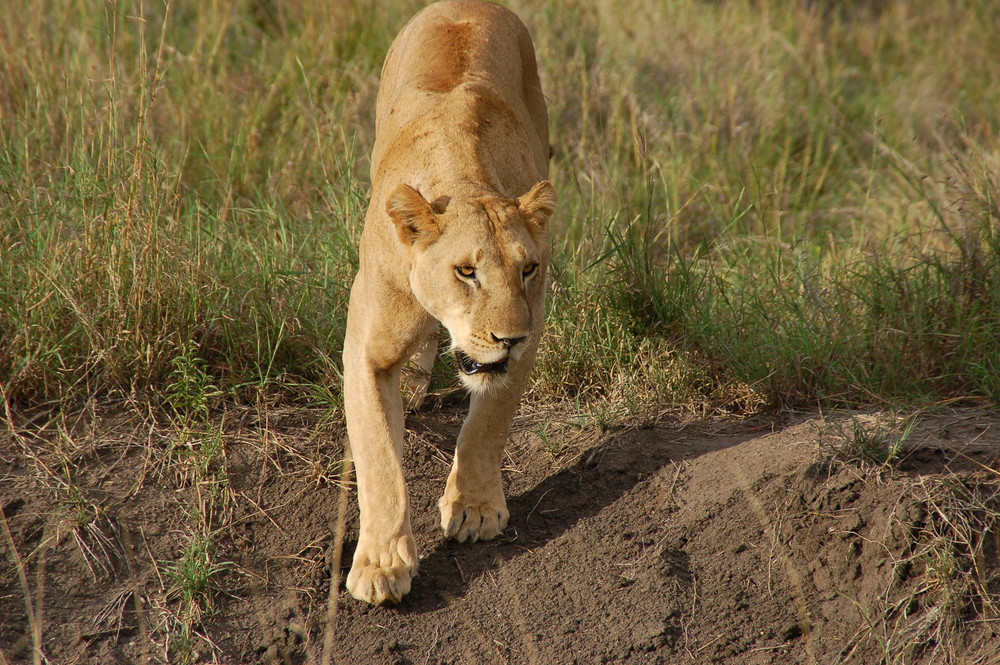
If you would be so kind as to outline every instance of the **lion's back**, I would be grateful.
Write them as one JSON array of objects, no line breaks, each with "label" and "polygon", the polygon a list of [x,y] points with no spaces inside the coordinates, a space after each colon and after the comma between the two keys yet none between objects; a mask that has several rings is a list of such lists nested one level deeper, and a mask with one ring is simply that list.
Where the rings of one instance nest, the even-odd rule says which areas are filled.
[{"label": "lion's back", "polygon": [[474,0],[451,0],[430,5],[415,16],[402,30],[390,48],[383,66],[377,108],[377,136],[382,140],[392,140],[403,127],[438,104],[451,92],[466,83],[481,82],[487,84],[523,114],[532,127],[544,152],[548,152],[548,120],[535,60],[534,49],[526,27],[513,12],[496,4]]}]

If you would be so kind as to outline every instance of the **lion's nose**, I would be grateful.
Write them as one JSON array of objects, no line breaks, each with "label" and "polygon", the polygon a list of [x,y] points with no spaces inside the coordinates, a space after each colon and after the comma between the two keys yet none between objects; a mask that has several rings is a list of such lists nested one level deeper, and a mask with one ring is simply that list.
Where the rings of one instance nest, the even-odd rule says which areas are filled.
[{"label": "lion's nose", "polygon": [[524,335],[509,337],[501,337],[491,332],[491,336],[494,341],[501,344],[506,348],[510,349],[519,343],[525,340],[529,336]]}]

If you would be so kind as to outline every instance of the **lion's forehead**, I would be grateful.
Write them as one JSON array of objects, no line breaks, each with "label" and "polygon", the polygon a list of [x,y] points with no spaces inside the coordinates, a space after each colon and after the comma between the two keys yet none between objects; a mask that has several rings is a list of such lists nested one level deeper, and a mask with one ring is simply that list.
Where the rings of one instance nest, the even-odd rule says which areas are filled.
[{"label": "lion's forehead", "polygon": [[525,231],[514,228],[507,228],[494,232],[486,232],[482,229],[465,229],[461,236],[453,246],[453,251],[462,258],[458,260],[468,261],[477,266],[493,265],[498,267],[519,266],[532,257],[537,251],[534,247],[530,235]]}]

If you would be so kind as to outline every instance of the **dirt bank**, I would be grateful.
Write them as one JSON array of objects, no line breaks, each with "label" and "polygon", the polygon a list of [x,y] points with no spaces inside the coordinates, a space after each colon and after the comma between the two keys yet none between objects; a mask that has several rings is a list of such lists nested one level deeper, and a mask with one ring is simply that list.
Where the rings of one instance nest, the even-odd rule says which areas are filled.
[{"label": "dirt bank", "polygon": [[[52,663],[216,662],[229,663],[569,663],[985,663],[1000,650],[1000,569],[997,562],[1000,420],[995,412],[961,411],[922,416],[899,447],[901,459],[882,465],[876,454],[898,443],[906,424],[884,416],[804,414],[685,424],[671,420],[605,428],[569,414],[541,413],[520,418],[505,462],[511,525],[495,542],[457,545],[440,538],[436,507],[463,412],[459,407],[448,406],[409,417],[407,468],[422,563],[412,592],[399,607],[367,608],[335,588],[333,620],[326,623],[341,493],[337,485],[338,433],[311,416],[261,416],[262,411],[227,413],[211,476],[175,462],[185,444],[171,427],[150,427],[119,414],[66,428],[27,426],[0,442],[0,499],[17,556],[4,538],[5,557],[0,564],[0,650],[9,663],[31,662],[33,633]],[[208,514],[212,573],[200,605],[188,603],[177,581],[193,527]],[[349,563],[357,528],[353,494],[348,491],[343,563]],[[861,459],[865,435],[871,435],[876,456]]]}]

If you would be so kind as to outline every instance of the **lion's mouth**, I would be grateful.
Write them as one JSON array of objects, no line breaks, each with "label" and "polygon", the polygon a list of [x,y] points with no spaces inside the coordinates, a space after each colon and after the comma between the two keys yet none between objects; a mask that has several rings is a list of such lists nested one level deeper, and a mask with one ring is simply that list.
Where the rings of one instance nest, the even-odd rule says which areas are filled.
[{"label": "lion's mouth", "polygon": [[454,354],[457,364],[461,372],[467,375],[472,375],[484,373],[506,373],[508,368],[508,362],[509,358],[504,358],[503,360],[491,363],[480,363],[475,361],[460,349],[455,348]]}]

